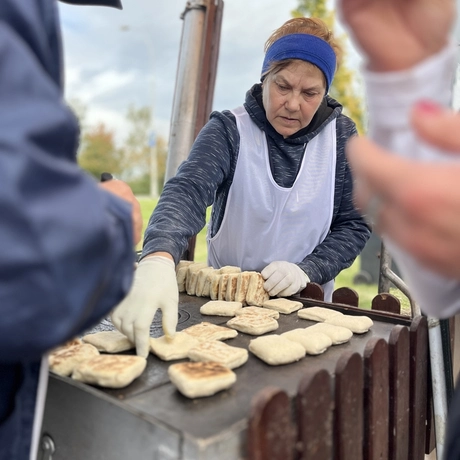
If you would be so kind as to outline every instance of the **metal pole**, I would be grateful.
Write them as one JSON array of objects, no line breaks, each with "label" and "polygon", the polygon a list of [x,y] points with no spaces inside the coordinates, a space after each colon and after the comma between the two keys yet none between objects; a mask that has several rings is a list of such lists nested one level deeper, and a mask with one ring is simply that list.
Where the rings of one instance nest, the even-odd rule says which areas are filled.
[{"label": "metal pole", "polygon": [[434,318],[428,317],[428,331],[430,359],[432,380],[433,406],[435,420],[436,450],[436,457],[442,460],[445,440],[447,417],[447,408],[446,387],[445,376],[444,359],[441,334],[441,329],[439,320]]},{"label": "metal pole", "polygon": [[202,0],[192,0],[187,2],[185,10],[182,16],[184,20],[180,49],[173,105],[167,163],[165,178],[165,182],[174,176],[179,166],[187,157],[195,137],[195,123],[200,82],[202,48],[206,11],[206,2]]}]

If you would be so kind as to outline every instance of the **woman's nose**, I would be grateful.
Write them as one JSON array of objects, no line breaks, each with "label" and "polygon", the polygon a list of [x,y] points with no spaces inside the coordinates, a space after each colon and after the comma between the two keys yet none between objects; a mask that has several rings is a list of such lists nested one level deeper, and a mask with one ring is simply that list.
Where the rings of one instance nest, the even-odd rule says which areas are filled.
[{"label": "woman's nose", "polygon": [[292,92],[287,95],[285,103],[285,107],[291,112],[298,111],[300,106],[300,97],[294,93],[293,94]]}]

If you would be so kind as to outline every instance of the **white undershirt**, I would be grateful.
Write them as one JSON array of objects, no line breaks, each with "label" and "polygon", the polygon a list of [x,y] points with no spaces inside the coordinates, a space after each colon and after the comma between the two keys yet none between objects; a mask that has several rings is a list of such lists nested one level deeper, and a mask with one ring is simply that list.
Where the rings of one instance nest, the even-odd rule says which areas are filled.
[{"label": "white undershirt", "polygon": [[[451,106],[452,89],[456,66],[456,47],[451,42],[446,48],[413,68],[399,72],[378,73],[365,70],[363,72],[367,95],[369,122],[369,136],[382,146],[403,156],[426,161],[458,161],[458,159],[422,141],[411,128],[409,113],[414,104],[421,100],[432,100],[446,107]],[[396,261],[405,281],[408,285],[412,294],[424,313],[438,318],[449,317],[460,311],[460,283],[456,280],[443,277],[421,266],[415,259],[384,236],[385,244]]]}]

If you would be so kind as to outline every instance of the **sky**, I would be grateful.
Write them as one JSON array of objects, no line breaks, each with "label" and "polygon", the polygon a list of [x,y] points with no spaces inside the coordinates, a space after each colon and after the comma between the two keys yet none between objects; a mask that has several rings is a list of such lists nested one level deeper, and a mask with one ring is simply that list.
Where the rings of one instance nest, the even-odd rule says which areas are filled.
[{"label": "sky", "polygon": [[[167,140],[169,132],[177,66],[183,22],[179,17],[185,8],[186,0],[122,0],[124,7],[122,11],[110,8],[67,5],[59,3],[61,17],[64,47],[66,99],[72,100],[76,99],[86,107],[85,123],[90,126],[102,122],[115,133],[117,142],[122,142],[127,135],[126,114],[129,106],[141,107],[149,106],[154,116],[152,130]],[[215,110],[232,109],[242,104],[247,90],[259,80],[264,44],[271,33],[291,17],[291,11],[297,7],[299,0],[224,0],[224,7],[219,58],[213,108]],[[351,66],[358,68],[360,60],[358,53],[350,49]],[[460,29],[457,25],[457,37]],[[460,103],[460,93],[457,97]]]},{"label": "sky", "polygon": [[[64,46],[66,99],[77,99],[86,106],[86,121],[90,126],[102,121],[116,133],[117,141],[127,134],[125,116],[129,105],[151,107],[154,115],[154,128],[157,133],[167,139],[169,132],[177,66],[183,22],[180,17],[186,6],[186,0],[169,0],[160,2],[153,0],[123,0],[123,11],[110,8],[67,5],[60,3],[60,9]],[[246,91],[259,79],[263,56],[264,43],[271,33],[291,17],[290,13],[298,4],[297,0],[224,0],[224,7],[219,58],[213,109],[218,110],[235,108],[243,103]]]}]

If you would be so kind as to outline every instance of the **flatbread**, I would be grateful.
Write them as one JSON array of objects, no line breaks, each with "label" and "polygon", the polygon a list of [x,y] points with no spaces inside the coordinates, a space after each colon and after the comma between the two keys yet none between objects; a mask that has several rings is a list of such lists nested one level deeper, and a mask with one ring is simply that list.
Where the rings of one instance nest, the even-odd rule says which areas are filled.
[{"label": "flatbread", "polygon": [[239,273],[241,272],[241,268],[236,266],[224,266],[219,269],[218,270],[219,274],[238,273]]},{"label": "flatbread", "polygon": [[267,300],[263,302],[263,307],[275,310],[283,314],[289,314],[302,308],[303,304],[298,301],[294,301],[283,298],[278,298],[274,299]]},{"label": "flatbread", "polygon": [[82,362],[99,355],[99,351],[92,344],[81,344],[67,347],[62,347],[51,353],[48,358],[50,371],[61,376],[70,376],[77,365]]},{"label": "flatbread", "polygon": [[218,300],[225,301],[226,292],[227,288],[228,280],[230,275],[229,273],[225,273],[220,275],[220,278],[218,292]]},{"label": "flatbread", "polygon": [[264,279],[260,273],[253,273],[250,278],[246,295],[246,302],[248,305],[259,306],[263,306],[264,302],[269,299],[269,294],[265,290],[263,286],[264,284]]},{"label": "flatbread", "polygon": [[214,275],[216,275],[218,270],[214,269],[206,273],[206,277],[204,283],[201,293],[202,298],[203,297],[210,297],[211,283]]},{"label": "flatbread", "polygon": [[57,347],[53,350],[52,349],[52,353],[63,350],[63,349],[67,349],[74,346],[83,344],[82,340],[81,339],[76,337],[76,338],[71,339],[66,342],[63,344]]},{"label": "flatbread", "polygon": [[176,272],[183,267],[187,267],[192,264],[196,262],[188,260],[187,260],[180,260],[176,266]]},{"label": "flatbread", "polygon": [[219,293],[220,279],[221,275],[217,273],[219,271],[216,271],[212,276],[211,274],[210,291],[210,296],[211,300],[218,300]]},{"label": "flatbread", "polygon": [[229,316],[233,318],[238,310],[242,309],[242,305],[241,302],[232,302],[222,301],[216,300],[218,301],[210,301],[204,304],[200,308],[200,313],[204,315]]},{"label": "flatbread", "polygon": [[349,341],[353,335],[353,332],[349,329],[341,326],[337,326],[322,322],[324,323],[318,323],[305,329],[315,332],[321,332],[327,335],[331,338],[333,345],[339,345],[345,343]]},{"label": "flatbread", "polygon": [[279,335],[267,335],[269,336],[259,337],[250,341],[249,346],[249,350],[261,360],[270,365],[279,365],[291,363],[302,359],[306,354],[305,348],[301,345],[297,343]]},{"label": "flatbread", "polygon": [[238,273],[230,273],[227,282],[227,287],[225,296],[225,300],[229,302],[231,301],[235,301],[236,290],[238,278],[241,275]]},{"label": "flatbread", "polygon": [[237,283],[235,295],[235,301],[243,302],[243,305],[246,305],[246,298],[249,282],[252,275],[257,272],[251,271],[244,271],[239,274],[237,279]]},{"label": "flatbread", "polygon": [[181,332],[188,334],[196,339],[200,342],[203,342],[215,340],[224,340],[236,337],[238,335],[236,330],[231,329],[226,327],[220,326],[207,322],[202,322],[195,325],[188,327]]},{"label": "flatbread", "polygon": [[228,326],[241,332],[246,333],[252,335],[261,335],[278,329],[279,325],[275,319],[265,315],[247,313],[235,317],[230,320],[226,323]]},{"label": "flatbread", "polygon": [[281,336],[298,343],[304,347],[307,354],[312,355],[317,355],[325,352],[328,348],[332,346],[332,341],[329,336],[321,332],[312,332],[307,329],[302,328],[298,328],[281,334]]},{"label": "flatbread", "polygon": [[146,359],[142,357],[133,355],[101,355],[81,363],[75,368],[72,374],[73,379],[87,383],[109,388],[122,388],[127,386],[135,379],[141,375],[145,368],[147,363]]},{"label": "flatbread", "polygon": [[278,311],[272,310],[267,308],[252,306],[248,306],[236,311],[234,316],[239,316],[245,314],[259,314],[268,316],[275,319],[278,319],[280,315]]},{"label": "flatbread", "polygon": [[343,315],[342,313],[331,309],[317,306],[313,307],[304,308],[298,311],[298,317],[304,319],[313,321],[322,322],[331,317],[339,315]]},{"label": "flatbread", "polygon": [[111,331],[104,331],[86,335],[82,337],[83,342],[91,344],[95,346],[100,352],[113,353],[118,353],[132,349],[135,347],[124,334],[116,330]]},{"label": "flatbread", "polygon": [[176,278],[178,286],[178,291],[181,292],[185,292],[186,290],[186,283],[188,268],[188,266],[184,265],[176,269]]},{"label": "flatbread", "polygon": [[195,295],[198,276],[199,271],[204,268],[208,267],[206,263],[194,263],[187,266],[187,275],[185,287],[186,287],[186,291],[188,295]]},{"label": "flatbread", "polygon": [[167,361],[186,358],[190,349],[199,344],[197,339],[183,332],[177,332],[172,339],[166,338],[166,336],[162,336],[158,338],[150,338],[150,351],[162,360]]},{"label": "flatbread", "polygon": [[205,362],[210,361],[219,363],[231,369],[239,367],[248,361],[248,352],[246,349],[237,347],[230,346],[225,343],[218,341],[210,341],[208,342],[203,342],[189,351],[188,357],[193,361]]},{"label": "flatbread", "polygon": [[236,381],[236,374],[228,368],[218,363],[212,362],[186,362],[171,365],[168,369],[168,375],[173,385],[186,397],[191,398],[210,396],[220,391],[231,387]]},{"label": "flatbread", "polygon": [[207,289],[208,293],[205,295],[203,294],[207,277],[209,273],[215,272],[214,268],[210,267],[206,267],[199,270],[197,277],[195,292],[195,295],[199,297],[204,296],[209,296],[209,288]]},{"label": "flatbread", "polygon": [[326,323],[335,325],[345,327],[349,329],[354,333],[360,334],[365,333],[372,327],[373,321],[369,317],[365,316],[340,315],[342,316],[335,316],[326,320]]}]

